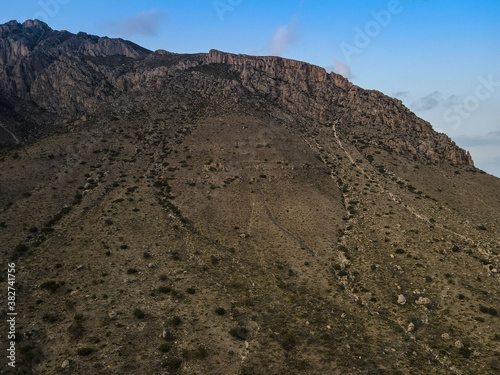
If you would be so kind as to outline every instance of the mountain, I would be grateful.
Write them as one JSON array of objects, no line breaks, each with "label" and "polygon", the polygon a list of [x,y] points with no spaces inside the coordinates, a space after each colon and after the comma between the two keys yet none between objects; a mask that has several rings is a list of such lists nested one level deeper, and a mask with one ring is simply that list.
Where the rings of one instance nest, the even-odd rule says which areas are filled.
[{"label": "mountain", "polygon": [[[377,91],[363,90],[341,76],[310,64],[282,58],[236,55],[213,50],[208,53],[186,54],[147,50],[128,41],[54,30],[37,20],[20,23],[13,21],[0,26],[0,231],[4,246],[4,263],[16,263],[17,363],[21,373],[144,374],[176,373],[245,374],[490,374],[500,371],[499,276],[499,222],[500,180],[475,168],[470,155],[394,99]],[[2,309],[3,332],[8,332],[6,303]]]}]

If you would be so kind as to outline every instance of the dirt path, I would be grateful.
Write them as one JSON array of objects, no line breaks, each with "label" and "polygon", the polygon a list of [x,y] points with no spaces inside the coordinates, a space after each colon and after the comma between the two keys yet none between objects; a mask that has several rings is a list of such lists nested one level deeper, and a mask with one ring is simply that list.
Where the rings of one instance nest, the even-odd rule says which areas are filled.
[{"label": "dirt path", "polygon": [[9,131],[1,121],[0,123],[0,127],[11,136],[14,140],[17,145],[18,143],[19,145],[20,141],[17,137],[17,136],[13,134],[10,130]]}]

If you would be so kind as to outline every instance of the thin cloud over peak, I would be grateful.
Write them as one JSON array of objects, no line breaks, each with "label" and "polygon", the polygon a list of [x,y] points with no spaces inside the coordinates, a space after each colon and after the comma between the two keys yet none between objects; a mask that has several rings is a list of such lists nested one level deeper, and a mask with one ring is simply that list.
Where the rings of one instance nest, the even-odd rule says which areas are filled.
[{"label": "thin cloud over peak", "polygon": [[260,49],[252,51],[252,54],[259,55],[265,55],[282,56],[284,52],[288,49],[297,41],[298,37],[298,28],[299,22],[298,17],[294,16],[287,25],[283,25],[278,28],[274,33],[270,39],[266,46]]},{"label": "thin cloud over peak", "polygon": [[124,17],[121,18],[112,22],[108,28],[110,32],[121,37],[127,37],[139,35],[154,36],[158,34],[160,26],[165,20],[167,15],[167,11],[160,11],[157,9],[152,9],[150,10],[146,10],[138,14]]},{"label": "thin cloud over peak", "polygon": [[325,67],[328,73],[333,72],[342,76],[348,79],[352,79],[354,76],[352,73],[351,67],[348,65],[341,62],[337,60],[335,60],[335,64],[333,66],[329,66]]}]

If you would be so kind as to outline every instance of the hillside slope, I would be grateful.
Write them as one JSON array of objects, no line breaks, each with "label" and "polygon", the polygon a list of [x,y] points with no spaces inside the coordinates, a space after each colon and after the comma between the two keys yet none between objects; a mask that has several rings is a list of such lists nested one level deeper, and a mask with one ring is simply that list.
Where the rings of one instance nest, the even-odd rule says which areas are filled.
[{"label": "hillside slope", "polygon": [[[16,262],[18,365],[27,373],[134,374],[192,373],[201,374],[492,374],[500,370],[499,277],[500,180],[475,168],[469,154],[395,100],[375,91],[365,91],[339,76],[305,63],[274,57],[255,57],[211,51],[207,54],[180,55],[162,51],[151,52],[124,41],[54,31],[38,21],[0,25],[1,97],[4,148],[0,157],[0,233],[4,244],[3,263]],[[33,67],[40,54],[51,56],[38,70]],[[7,332],[5,303],[2,329]]]}]

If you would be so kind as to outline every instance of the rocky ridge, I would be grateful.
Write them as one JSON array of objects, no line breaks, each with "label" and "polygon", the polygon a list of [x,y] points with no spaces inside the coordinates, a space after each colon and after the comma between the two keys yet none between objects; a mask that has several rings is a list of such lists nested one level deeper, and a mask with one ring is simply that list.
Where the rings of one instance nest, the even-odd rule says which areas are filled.
[{"label": "rocky ridge", "polygon": [[[82,33],[74,34],[64,31],[54,31],[42,22],[35,20],[19,24],[14,20],[0,27],[0,64],[3,68],[0,74],[0,95],[3,103],[20,113],[18,100],[35,106],[57,118],[66,120],[80,114],[96,111],[102,102],[107,102],[147,85],[153,85],[163,91],[174,81],[190,81],[183,89],[196,91],[199,95],[220,97],[232,100],[244,91],[284,108],[293,115],[318,123],[336,125],[341,134],[365,133],[381,139],[377,141],[398,152],[410,154],[433,161],[447,160],[457,164],[473,165],[470,155],[455,145],[447,136],[434,132],[430,124],[418,118],[399,101],[376,91],[363,90],[336,73],[328,74],[323,68],[302,62],[276,57],[261,57],[231,54],[213,50],[207,54],[179,55],[163,51],[151,52],[130,42],[119,39],[102,38]],[[218,78],[217,89],[207,86],[207,75]],[[42,125],[44,117],[38,115],[30,119]],[[53,116],[47,116],[46,122],[54,122]],[[11,127],[11,132],[21,136]],[[194,75],[195,70],[204,74]]]}]

